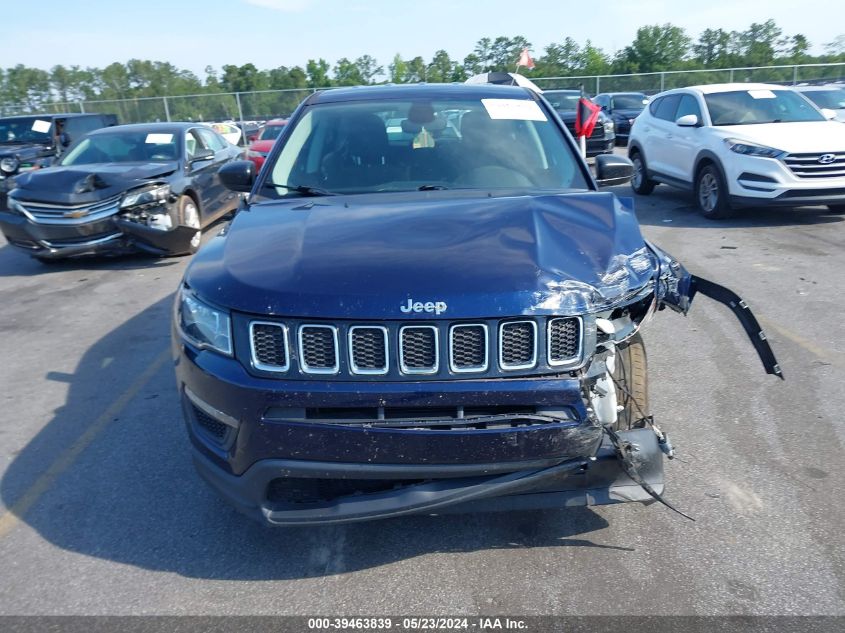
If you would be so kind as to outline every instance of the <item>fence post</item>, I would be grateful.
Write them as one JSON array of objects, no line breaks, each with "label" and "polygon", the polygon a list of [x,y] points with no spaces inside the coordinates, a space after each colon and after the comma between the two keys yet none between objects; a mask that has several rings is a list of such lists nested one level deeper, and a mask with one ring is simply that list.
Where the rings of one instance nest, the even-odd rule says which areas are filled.
[{"label": "fence post", "polygon": [[242,107],[240,97],[240,92],[235,93],[238,111],[239,116],[239,120],[241,125],[242,134],[244,134],[244,139],[245,141],[244,124],[244,119]]},{"label": "fence post", "polygon": [[599,94],[600,92],[600,76],[597,75],[596,78],[596,90],[595,94]]},{"label": "fence post", "polygon": [[798,81],[798,66],[794,64],[793,69],[793,75],[792,86],[797,85]]},{"label": "fence post", "polygon": [[85,113],[84,103],[83,101],[79,101],[78,104],[79,105],[80,113]]},{"label": "fence post", "polygon": [[665,89],[665,73],[661,71],[660,76],[660,90],[662,93]]},{"label": "fence post", "polygon": [[734,70],[732,67],[730,70],[729,82],[732,83],[734,82]]},{"label": "fence post", "polygon": [[164,109],[166,117],[167,122],[170,122],[171,120],[168,103],[167,98],[168,97],[162,97],[163,101]]}]

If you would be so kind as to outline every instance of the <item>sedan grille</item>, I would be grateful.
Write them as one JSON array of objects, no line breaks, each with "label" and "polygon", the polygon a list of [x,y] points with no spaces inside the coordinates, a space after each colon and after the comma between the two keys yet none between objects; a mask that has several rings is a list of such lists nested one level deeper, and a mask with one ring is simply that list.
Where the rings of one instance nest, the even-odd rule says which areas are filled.
[{"label": "sedan grille", "polygon": [[385,376],[390,380],[432,379],[439,380],[465,376],[508,377],[531,375],[557,374],[579,368],[585,359],[585,346],[593,345],[591,337],[585,343],[582,317],[522,317],[505,319],[484,319],[474,322],[451,322],[447,320],[419,324],[393,320],[370,324],[339,321],[331,324],[285,320],[240,321],[248,332],[247,349],[236,343],[236,355],[249,354],[248,369],[263,373],[303,379],[310,375],[324,375],[339,379],[374,379]]},{"label": "sedan grille", "polygon": [[337,330],[334,326],[314,325],[302,325],[299,331],[299,347],[301,367],[305,373],[322,374],[334,374],[339,370],[339,360],[337,334]]},{"label": "sedan grille", "polygon": [[562,365],[576,362],[580,359],[582,330],[580,318],[575,317],[551,319],[548,324],[548,361],[550,365]]},{"label": "sedan grille", "polygon": [[812,179],[824,178],[845,177],[845,152],[788,154],[783,160],[796,177]]},{"label": "sedan grille", "polygon": [[115,214],[119,209],[121,194],[99,202],[80,205],[58,205],[18,200],[17,203],[31,220],[37,223],[55,225],[73,225],[87,223],[102,219]]}]

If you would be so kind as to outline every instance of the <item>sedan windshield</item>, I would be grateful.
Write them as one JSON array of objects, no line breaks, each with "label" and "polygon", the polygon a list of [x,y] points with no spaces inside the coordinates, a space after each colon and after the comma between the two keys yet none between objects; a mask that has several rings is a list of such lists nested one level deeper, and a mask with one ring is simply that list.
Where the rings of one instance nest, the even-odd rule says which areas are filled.
[{"label": "sedan windshield", "polygon": [[821,121],[826,120],[819,111],[798,94],[790,90],[754,89],[706,94],[704,96],[713,126],[723,126],[774,123]]},{"label": "sedan windshield", "polygon": [[276,161],[269,169],[268,185],[263,192],[279,195],[324,195],[328,193],[362,193],[463,188],[507,188],[582,189],[588,187],[578,157],[554,122],[550,121],[540,105],[532,99],[477,99],[473,100],[361,101],[310,106],[297,121]]},{"label": "sedan windshield", "polygon": [[543,95],[549,102],[555,110],[562,111],[575,111],[580,99],[580,93],[577,91],[545,91]]},{"label": "sedan windshield", "polygon": [[0,119],[0,143],[24,143],[28,142],[43,143],[51,141],[51,135],[52,121],[49,119],[44,119],[37,117],[22,117],[24,118],[4,119]]},{"label": "sedan windshield", "polygon": [[642,111],[648,101],[646,95],[638,93],[626,94],[615,95],[613,98],[613,109],[633,110]]},{"label": "sedan windshield", "polygon": [[816,90],[803,92],[803,94],[815,103],[819,108],[838,109],[845,109],[845,90],[841,89],[834,89],[830,90]]},{"label": "sedan windshield", "polygon": [[179,146],[177,134],[171,132],[139,131],[117,131],[95,134],[83,139],[68,151],[59,163],[64,166],[86,164],[119,162],[161,162],[177,160],[179,156]]}]

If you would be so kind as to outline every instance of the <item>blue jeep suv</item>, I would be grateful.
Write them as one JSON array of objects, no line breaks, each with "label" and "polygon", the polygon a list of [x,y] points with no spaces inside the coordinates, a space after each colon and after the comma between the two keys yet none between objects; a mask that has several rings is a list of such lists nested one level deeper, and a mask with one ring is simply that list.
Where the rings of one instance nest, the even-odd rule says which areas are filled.
[{"label": "blue jeep suv", "polygon": [[[601,504],[659,499],[663,488],[663,456],[672,450],[648,412],[645,348],[638,328],[657,310],[667,306],[685,313],[696,291],[719,298],[723,288],[687,273],[677,261],[643,239],[630,204],[596,185],[626,182],[633,172],[627,158],[599,156],[595,179],[554,111],[540,95],[520,87],[451,84],[335,89],[311,95],[294,113],[259,174],[248,160],[228,164],[219,174],[232,190],[251,193],[231,223],[200,250],[186,271],[174,310],[173,347],[177,380],[196,466],[203,477],[240,510],[273,525],[336,523],[420,513]],[[764,340],[756,342],[768,372],[780,372]],[[757,325],[743,305],[735,308],[751,330]]]}]

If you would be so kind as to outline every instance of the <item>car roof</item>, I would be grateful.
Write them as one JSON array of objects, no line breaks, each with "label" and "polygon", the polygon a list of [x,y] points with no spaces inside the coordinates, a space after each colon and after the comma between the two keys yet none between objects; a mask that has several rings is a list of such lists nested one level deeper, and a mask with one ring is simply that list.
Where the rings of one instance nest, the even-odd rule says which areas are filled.
[{"label": "car roof", "polygon": [[[710,94],[724,92],[746,91],[753,90],[788,90],[792,87],[775,84],[757,83],[733,83],[712,84],[704,85],[696,85],[674,90],[691,90],[696,91],[702,94]],[[675,92],[674,91],[665,91],[667,92]]]},{"label": "car roof", "polygon": [[345,88],[335,88],[317,92],[307,99],[307,104],[312,105],[318,103],[336,103],[356,101],[370,101],[396,99],[412,99],[419,98],[436,99],[440,98],[457,99],[505,98],[514,99],[533,99],[533,93],[521,86],[507,86],[488,84],[465,84],[461,83],[441,84],[429,84],[421,83],[400,85],[390,84]]},{"label": "car roof", "polygon": [[74,118],[94,116],[101,116],[101,113],[41,113],[37,114],[17,115],[0,117],[0,119],[6,120],[13,119],[20,119],[41,118],[45,119],[64,118]]},{"label": "car roof", "polygon": [[181,122],[163,122],[161,123],[153,123],[127,124],[102,128],[91,132],[90,134],[105,134],[123,131],[129,131],[153,133],[175,133],[194,128],[199,127],[201,123]]},{"label": "car roof", "polygon": [[845,85],[833,84],[827,84],[825,85],[815,85],[799,86],[795,86],[796,89],[803,92],[808,91],[838,91],[845,90]]},{"label": "car roof", "polygon": [[638,91],[621,91],[619,92],[612,92],[600,93],[600,95],[595,95],[598,96],[605,95],[610,96],[633,95],[640,95],[645,96],[645,93]]}]

